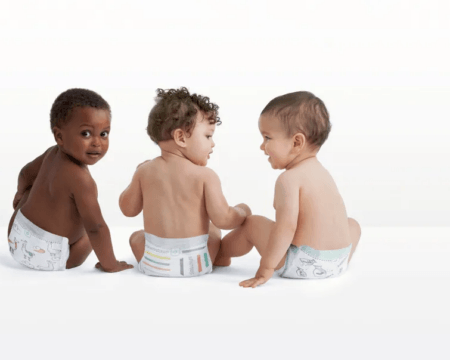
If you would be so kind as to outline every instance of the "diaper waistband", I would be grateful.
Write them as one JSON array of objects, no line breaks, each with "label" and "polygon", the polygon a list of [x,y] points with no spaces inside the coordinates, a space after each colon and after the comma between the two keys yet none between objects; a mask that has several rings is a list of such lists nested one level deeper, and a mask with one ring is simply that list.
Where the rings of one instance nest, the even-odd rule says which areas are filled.
[{"label": "diaper waistband", "polygon": [[26,230],[27,230],[31,233],[36,237],[42,240],[55,243],[62,244],[65,238],[65,237],[53,234],[37,226],[25,217],[19,209],[16,215],[14,222],[16,222]]},{"label": "diaper waistband", "polygon": [[158,248],[166,250],[178,249],[182,252],[186,252],[190,251],[199,250],[207,246],[207,243],[209,236],[208,234],[201,235],[193,237],[183,238],[162,238],[149,233],[145,233],[146,244],[152,245]]}]

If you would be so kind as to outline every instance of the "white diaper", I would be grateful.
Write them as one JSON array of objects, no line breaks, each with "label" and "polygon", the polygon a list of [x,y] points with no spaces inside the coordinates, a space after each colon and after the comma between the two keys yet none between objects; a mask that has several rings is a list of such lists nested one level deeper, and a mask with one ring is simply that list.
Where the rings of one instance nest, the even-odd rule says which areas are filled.
[{"label": "white diaper", "polygon": [[284,266],[276,272],[282,277],[302,279],[320,279],[338,276],[346,270],[352,245],[345,248],[334,250],[316,250],[308,246],[300,246],[300,248],[292,244],[288,250],[286,260]]},{"label": "white diaper", "polygon": [[65,270],[70,250],[68,238],[52,234],[40,228],[27,219],[19,210],[17,213],[8,239],[10,252],[16,261],[30,268],[38,270]]},{"label": "white diaper", "polygon": [[208,238],[208,234],[187,238],[161,238],[145,232],[145,250],[144,255],[139,264],[138,268],[146,275],[168,277],[187,277],[198,276],[212,272],[212,264],[207,245]]}]

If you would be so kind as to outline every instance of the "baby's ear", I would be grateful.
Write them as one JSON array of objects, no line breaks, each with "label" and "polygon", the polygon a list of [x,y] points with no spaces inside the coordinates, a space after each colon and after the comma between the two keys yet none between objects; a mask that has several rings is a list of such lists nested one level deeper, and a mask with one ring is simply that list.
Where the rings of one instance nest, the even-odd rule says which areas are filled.
[{"label": "baby's ear", "polygon": [[306,145],[306,138],[304,134],[302,133],[297,133],[293,136],[294,148],[295,150],[300,151],[304,149]]},{"label": "baby's ear", "polygon": [[187,146],[186,141],[186,136],[183,130],[178,128],[173,131],[173,137],[176,144],[181,147],[185,147]]},{"label": "baby's ear", "polygon": [[56,126],[52,129],[54,137],[57,144],[57,145],[61,146],[63,145],[62,132],[60,128]]}]

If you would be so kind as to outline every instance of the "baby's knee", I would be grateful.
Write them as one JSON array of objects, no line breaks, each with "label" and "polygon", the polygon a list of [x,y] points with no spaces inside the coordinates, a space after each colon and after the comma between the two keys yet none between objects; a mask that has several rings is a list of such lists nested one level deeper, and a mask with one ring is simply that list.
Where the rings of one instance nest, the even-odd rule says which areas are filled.
[{"label": "baby's knee", "polygon": [[348,218],[348,221],[351,233],[356,234],[358,238],[358,240],[361,235],[361,228],[359,224],[356,220],[352,218]]},{"label": "baby's knee", "polygon": [[139,238],[145,238],[145,234],[144,230],[138,230],[131,234],[129,241],[130,246],[134,247],[133,246]]}]

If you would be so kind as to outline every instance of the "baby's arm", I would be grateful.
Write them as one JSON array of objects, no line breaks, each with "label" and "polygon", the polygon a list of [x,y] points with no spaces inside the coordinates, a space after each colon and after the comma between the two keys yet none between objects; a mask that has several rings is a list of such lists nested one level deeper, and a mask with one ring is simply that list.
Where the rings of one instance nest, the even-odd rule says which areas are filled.
[{"label": "baby's arm", "polygon": [[265,251],[262,255],[260,266],[254,278],[240,283],[242,287],[254,287],[263,284],[269,280],[273,274],[275,269],[286,253],[293,239],[297,226],[299,210],[299,191],[298,180],[287,171],[278,177],[275,187],[275,197],[276,221],[269,238],[269,243]]},{"label": "baby's arm", "polygon": [[128,264],[124,261],[120,262],[116,260],[113,249],[109,229],[102,216],[100,207],[97,200],[97,191],[96,184],[88,172],[81,172],[72,178],[71,188],[74,200],[93,249],[100,263],[100,267],[107,272],[116,272],[133,268],[133,266]]},{"label": "baby's arm", "polygon": [[234,229],[243,223],[247,216],[251,215],[250,208],[244,204],[240,204],[234,207],[229,206],[223,194],[219,177],[217,175],[214,171],[208,168],[205,168],[205,180],[204,184],[205,194],[205,199],[207,214],[214,225],[221,229]]},{"label": "baby's arm", "polygon": [[133,217],[138,215],[142,211],[143,207],[143,197],[140,183],[141,173],[143,168],[139,165],[136,171],[130,184],[122,193],[119,198],[119,206],[123,214],[128,217]]},{"label": "baby's arm", "polygon": [[38,174],[44,159],[46,155],[54,146],[48,149],[41,155],[29,163],[24,166],[21,170],[19,174],[17,191],[14,198],[13,203],[13,208],[15,209],[23,196],[25,192],[31,188]]}]

